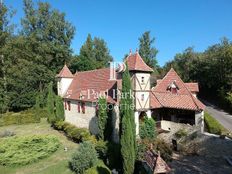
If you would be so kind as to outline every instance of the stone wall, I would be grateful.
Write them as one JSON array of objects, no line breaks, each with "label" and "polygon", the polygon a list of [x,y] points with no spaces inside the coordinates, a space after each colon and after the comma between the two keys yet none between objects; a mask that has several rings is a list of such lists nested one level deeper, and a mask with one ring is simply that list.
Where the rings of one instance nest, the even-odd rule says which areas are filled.
[{"label": "stone wall", "polygon": [[89,129],[89,131],[93,134],[98,134],[98,127],[97,122],[98,120],[96,116],[96,110],[94,104],[92,106],[92,102],[85,102],[85,113],[82,113],[82,110],[79,114],[78,111],[78,101],[74,100],[68,100],[66,101],[70,101],[71,108],[69,112],[68,108],[66,111],[65,109],[65,121],[66,121],[76,126],[81,128],[85,128]]},{"label": "stone wall", "polygon": [[[71,108],[69,112],[68,108],[66,111],[65,109],[65,121],[66,121],[80,128],[88,128],[91,133],[92,134],[97,135],[99,131],[98,128],[98,119],[96,115],[96,113],[95,104],[91,102],[85,102],[85,113],[82,113],[82,110],[79,114],[78,111],[78,101],[74,100],[67,100],[65,101],[70,101],[70,104]],[[114,110],[112,113],[112,126],[113,130],[112,135],[112,140],[115,142],[119,142],[119,109],[117,105],[114,106]]]}]

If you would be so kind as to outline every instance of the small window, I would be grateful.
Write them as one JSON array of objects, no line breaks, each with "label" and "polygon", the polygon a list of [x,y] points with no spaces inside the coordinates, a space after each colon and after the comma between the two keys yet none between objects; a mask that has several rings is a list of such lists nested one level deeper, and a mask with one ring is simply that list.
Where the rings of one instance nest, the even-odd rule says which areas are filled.
[{"label": "small window", "polygon": [[64,105],[66,111],[67,109],[67,102],[65,100]]},{"label": "small window", "polygon": [[68,107],[69,112],[71,110],[71,106],[70,101],[67,101]]},{"label": "small window", "polygon": [[144,94],[142,94],[141,97],[141,101],[144,101]]},{"label": "small window", "polygon": [[81,105],[82,113],[85,114],[85,103],[83,101]]},{"label": "small window", "polygon": [[171,88],[172,95],[173,94],[177,94],[177,88]]},{"label": "small window", "polygon": [[144,77],[141,77],[141,83],[144,83]]},{"label": "small window", "polygon": [[80,103],[79,101],[77,107],[78,113],[80,113]]}]

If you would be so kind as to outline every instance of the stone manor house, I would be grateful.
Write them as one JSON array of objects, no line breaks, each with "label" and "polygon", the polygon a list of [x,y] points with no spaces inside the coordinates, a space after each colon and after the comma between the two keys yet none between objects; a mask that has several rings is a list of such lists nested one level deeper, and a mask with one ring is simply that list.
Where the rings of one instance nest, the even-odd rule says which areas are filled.
[{"label": "stone manor house", "polygon": [[[134,98],[134,115],[136,127],[136,133],[138,136],[139,130],[139,122],[143,120],[143,117],[153,118],[157,121],[167,120],[172,122],[183,123],[194,125],[199,125],[203,131],[204,125],[204,110],[205,106],[197,99],[197,93],[199,92],[198,83],[184,83],[172,67],[163,79],[159,79],[154,87],[151,87],[151,73],[154,71],[142,59],[138,52],[132,54],[131,52],[125,60],[127,63],[131,78],[132,89]],[[87,128],[94,134],[98,134],[97,115],[96,116],[98,96],[106,96],[108,104],[111,104],[112,108],[113,108],[112,121],[114,128],[112,136],[115,141],[118,141],[119,115],[119,96],[122,86],[122,72],[115,70],[116,79],[111,79],[110,76],[112,69],[108,68],[98,69],[89,71],[79,72],[72,74],[68,67],[65,65],[57,76],[58,94],[63,98],[65,111],[65,121],[77,126]]]}]

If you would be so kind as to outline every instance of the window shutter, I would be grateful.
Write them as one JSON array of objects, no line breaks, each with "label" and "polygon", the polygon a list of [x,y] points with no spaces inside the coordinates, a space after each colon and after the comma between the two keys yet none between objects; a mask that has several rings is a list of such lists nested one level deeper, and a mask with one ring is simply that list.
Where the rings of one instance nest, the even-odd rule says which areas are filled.
[{"label": "window shutter", "polygon": [[68,109],[70,112],[71,108],[70,101],[68,101]]},{"label": "window shutter", "polygon": [[85,114],[85,103],[83,101],[82,106],[82,113]]},{"label": "window shutter", "polygon": [[78,109],[77,107],[78,110],[78,113],[80,113],[80,102],[78,102],[78,107],[77,105]]}]

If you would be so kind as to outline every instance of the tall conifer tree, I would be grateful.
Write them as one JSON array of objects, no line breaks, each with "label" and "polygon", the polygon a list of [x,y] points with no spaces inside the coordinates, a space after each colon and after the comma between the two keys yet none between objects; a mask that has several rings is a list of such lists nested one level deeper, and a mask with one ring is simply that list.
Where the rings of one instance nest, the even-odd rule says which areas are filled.
[{"label": "tall conifer tree", "polygon": [[107,102],[105,98],[100,98],[98,101],[98,120],[99,136],[98,134],[99,139],[105,140],[103,139],[105,139],[104,134],[107,122]]},{"label": "tall conifer tree", "polygon": [[133,111],[133,100],[130,94],[131,94],[131,86],[130,75],[127,67],[126,70],[123,74],[122,83],[122,94],[120,102],[120,107],[121,127],[121,132],[120,130],[121,136],[120,142],[121,144],[121,153],[123,161],[123,173],[126,174],[132,174],[134,171],[135,158],[136,150],[136,144],[135,125]]}]

